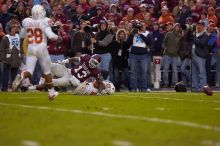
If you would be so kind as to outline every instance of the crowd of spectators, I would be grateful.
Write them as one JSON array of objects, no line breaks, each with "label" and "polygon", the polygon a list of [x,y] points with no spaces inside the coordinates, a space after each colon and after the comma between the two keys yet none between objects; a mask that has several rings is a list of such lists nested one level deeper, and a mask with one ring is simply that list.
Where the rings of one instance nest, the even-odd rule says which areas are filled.
[{"label": "crowd of spectators", "polygon": [[[5,42],[1,39],[6,35],[11,35],[13,26],[16,25],[19,31],[23,19],[31,16],[31,9],[33,5],[40,4],[45,8],[47,17],[51,18],[53,22],[53,28],[56,28],[57,33],[62,39],[56,42],[48,42],[48,49],[52,62],[75,56],[82,54],[99,54],[102,59],[100,68],[108,72],[108,79],[114,83],[117,91],[125,87],[134,92],[144,92],[150,89],[173,88],[177,82],[182,81],[193,91],[200,91],[204,85],[220,88],[220,33],[219,29],[220,19],[220,0],[47,0],[0,0],[0,38],[1,46]],[[0,86],[2,91],[8,91],[8,87],[14,78],[14,73],[19,71],[23,67],[15,67],[6,61],[8,53],[2,48],[0,50]],[[21,58],[25,65],[25,55],[27,52],[27,38],[19,41],[18,50],[22,53]],[[33,85],[37,83],[41,74],[40,69],[36,66],[35,73],[32,80]],[[10,71],[12,75],[11,78],[5,77]],[[22,66],[22,60],[19,65]]]}]

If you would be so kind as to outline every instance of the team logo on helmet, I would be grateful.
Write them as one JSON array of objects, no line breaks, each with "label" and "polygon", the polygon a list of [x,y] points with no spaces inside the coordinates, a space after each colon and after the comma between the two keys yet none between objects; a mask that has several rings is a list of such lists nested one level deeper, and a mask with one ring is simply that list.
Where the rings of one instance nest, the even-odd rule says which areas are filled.
[{"label": "team logo on helmet", "polygon": [[97,54],[93,54],[95,55],[92,55],[91,59],[89,61],[89,66],[92,68],[96,68],[100,65],[101,61],[101,56]]}]

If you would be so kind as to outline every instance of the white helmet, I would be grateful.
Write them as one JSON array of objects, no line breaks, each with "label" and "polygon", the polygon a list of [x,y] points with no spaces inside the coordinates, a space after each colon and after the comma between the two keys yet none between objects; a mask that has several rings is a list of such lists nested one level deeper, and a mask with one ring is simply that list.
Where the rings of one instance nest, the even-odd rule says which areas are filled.
[{"label": "white helmet", "polygon": [[46,14],[44,7],[43,9],[43,6],[39,5],[34,5],[31,11],[32,17],[32,18],[36,20],[36,19],[43,18],[47,15]]},{"label": "white helmet", "polygon": [[109,81],[104,81],[105,87],[107,88],[103,89],[107,92],[106,93],[111,95],[112,94],[115,92],[115,86],[113,85],[114,84]]}]

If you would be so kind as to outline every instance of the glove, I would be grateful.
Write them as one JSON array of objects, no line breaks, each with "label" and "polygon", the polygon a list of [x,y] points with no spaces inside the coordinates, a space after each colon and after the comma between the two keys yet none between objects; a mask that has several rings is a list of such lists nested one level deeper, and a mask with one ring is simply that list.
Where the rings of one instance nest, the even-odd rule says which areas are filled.
[{"label": "glove", "polygon": [[66,59],[64,60],[60,61],[62,60],[57,60],[56,63],[64,65],[65,64],[70,62],[68,61],[70,60]]}]

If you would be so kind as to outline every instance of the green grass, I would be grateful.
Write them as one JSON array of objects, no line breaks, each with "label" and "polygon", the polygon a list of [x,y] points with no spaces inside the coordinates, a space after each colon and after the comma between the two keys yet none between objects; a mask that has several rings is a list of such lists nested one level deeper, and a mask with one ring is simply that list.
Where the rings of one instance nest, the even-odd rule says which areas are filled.
[{"label": "green grass", "polygon": [[[33,92],[35,93],[0,93],[0,146],[25,146],[22,142],[23,140],[38,142],[38,146],[219,146],[220,142],[220,93],[216,93],[212,96],[207,96],[201,93],[119,93],[109,96],[76,96],[69,93],[61,93],[55,101],[51,102],[47,99],[47,93]],[[113,141],[124,141],[128,144],[117,144]],[[182,122],[189,122],[189,125],[182,124]],[[158,121],[150,121],[155,117]],[[206,130],[203,125],[208,126]],[[171,121],[166,123],[166,119]],[[196,127],[191,124],[196,124]]]}]

